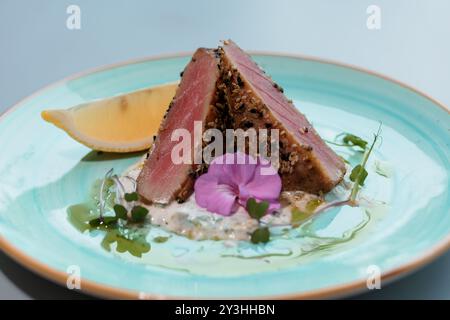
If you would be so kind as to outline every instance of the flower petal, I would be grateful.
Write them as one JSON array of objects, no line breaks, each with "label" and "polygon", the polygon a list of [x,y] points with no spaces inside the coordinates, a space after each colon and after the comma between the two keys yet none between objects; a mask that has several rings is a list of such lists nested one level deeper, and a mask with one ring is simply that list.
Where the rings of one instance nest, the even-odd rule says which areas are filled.
[{"label": "flower petal", "polygon": [[232,154],[226,154],[225,157],[227,162],[225,163],[223,171],[227,176],[231,177],[236,185],[245,184],[249,182],[253,179],[257,165],[257,160],[251,156],[240,152]]},{"label": "flower petal", "polygon": [[232,177],[226,172],[225,171],[225,167],[226,167],[225,163],[231,163],[231,160],[232,154],[226,154],[217,157],[210,163],[207,174],[210,175],[217,177],[219,183],[223,184],[236,185]]},{"label": "flower petal", "polygon": [[274,167],[266,160],[259,158],[258,160],[258,164],[255,170],[255,173],[252,180],[248,183],[244,185],[239,185],[239,191],[240,197],[248,198],[253,197],[257,199],[277,200],[279,196],[281,191],[282,185],[281,179]]},{"label": "flower petal", "polygon": [[195,198],[196,202],[199,206],[208,210],[208,211],[227,216],[233,213],[238,209],[237,196],[232,187],[225,184],[219,184],[218,178],[212,175],[204,174],[197,179],[195,183]]},{"label": "flower petal", "polygon": [[255,175],[255,178],[249,183],[243,186],[239,185],[240,195],[252,197],[260,199],[272,200],[276,200],[279,196],[281,191],[281,179],[278,174],[273,176],[263,176]]}]

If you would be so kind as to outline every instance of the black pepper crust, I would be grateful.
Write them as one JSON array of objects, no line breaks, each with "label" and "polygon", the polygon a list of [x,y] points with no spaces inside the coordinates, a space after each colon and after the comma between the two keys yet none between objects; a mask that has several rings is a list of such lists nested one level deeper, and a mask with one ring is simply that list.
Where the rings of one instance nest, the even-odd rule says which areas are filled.
[{"label": "black pepper crust", "polygon": [[[222,47],[218,47],[218,53],[220,60],[220,64],[221,76],[217,85],[217,89],[225,99],[224,107],[228,115],[228,128],[236,129],[240,128],[245,130],[250,128],[261,129],[278,129],[280,142],[279,144],[280,162],[279,173],[282,179],[283,190],[288,191],[293,191],[300,190],[316,194],[327,192],[333,188],[334,184],[322,170],[321,165],[316,159],[313,153],[313,147],[299,142],[294,137],[293,133],[287,131],[280,122],[278,122],[269,109],[254,91],[249,83],[242,76],[227,58]],[[308,127],[300,128],[302,134],[314,134]],[[279,85],[273,82],[273,87],[282,92],[284,91]],[[270,145],[270,133],[268,136],[268,145]],[[249,151],[247,146],[245,152]]]},{"label": "black pepper crust", "polygon": [[[297,141],[292,132],[288,132],[274,116],[258,95],[254,91],[248,82],[231,63],[224,54],[223,47],[209,51],[217,59],[217,69],[220,75],[216,85],[216,89],[204,123],[204,130],[211,128],[220,129],[225,136],[225,129],[241,129],[246,130],[252,128],[257,129],[268,129],[267,144],[271,145],[270,129],[278,129],[280,141],[278,147],[280,154],[280,162],[279,173],[282,179],[283,190],[290,191],[302,190],[310,193],[321,194],[330,190],[334,187],[334,183],[325,176],[319,163],[314,155],[312,146]],[[208,165],[204,163],[200,165],[193,165],[180,189],[175,196],[175,201],[183,202],[191,195],[196,178],[207,171]],[[301,135],[315,134],[311,127],[302,127],[298,129]],[[283,89],[273,81],[273,87],[283,93]],[[172,101],[163,119],[166,119],[173,104]],[[249,153],[250,149],[247,144],[245,152]],[[209,144],[203,140],[203,147]],[[224,138],[224,150],[226,150],[226,142]],[[179,75],[183,77],[184,71]],[[194,57],[191,62],[196,62]]]},{"label": "black pepper crust", "polygon": [[[223,111],[227,108],[224,96],[217,90],[215,90],[203,122],[203,131],[212,128],[216,128],[223,131],[227,128],[228,115]],[[193,164],[188,173],[184,181],[177,192],[174,195],[175,200],[180,203],[184,202],[192,194],[194,185],[196,178],[207,171],[208,167],[207,163],[201,164]],[[173,98],[163,118],[163,126],[172,109],[176,97]],[[208,53],[214,56],[217,61],[217,65],[219,65],[219,61],[214,50],[207,49]],[[195,64],[196,60],[194,57],[190,60]],[[184,75],[184,69],[180,74],[182,78]],[[203,148],[208,144],[203,141]],[[146,157],[149,158],[149,152]]]}]

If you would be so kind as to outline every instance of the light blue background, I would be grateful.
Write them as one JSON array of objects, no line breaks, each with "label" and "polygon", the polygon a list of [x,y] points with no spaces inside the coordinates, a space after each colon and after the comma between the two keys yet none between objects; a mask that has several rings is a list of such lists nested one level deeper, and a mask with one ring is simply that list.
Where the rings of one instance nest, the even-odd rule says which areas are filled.
[{"label": "light blue background", "polygon": [[[226,1],[196,0],[188,1],[162,0],[158,1],[54,0],[36,1],[0,0],[0,113],[18,101],[42,87],[71,74],[102,65],[158,54],[191,51],[200,46],[215,47],[220,39],[232,38],[245,49],[277,51],[310,55],[345,62],[380,72],[407,83],[434,97],[446,105],[450,105],[450,1],[441,0],[421,1],[404,0],[294,1],[230,0]],[[357,298],[423,298],[450,299],[450,252],[434,262],[420,271],[382,289],[357,296]],[[36,276],[17,265],[4,255],[0,253],[0,298],[81,298],[86,297],[66,290]],[[66,28],[66,7],[75,3],[81,7],[81,30],[71,31]],[[381,30],[368,30],[366,26],[366,9],[371,3],[381,7]]]}]

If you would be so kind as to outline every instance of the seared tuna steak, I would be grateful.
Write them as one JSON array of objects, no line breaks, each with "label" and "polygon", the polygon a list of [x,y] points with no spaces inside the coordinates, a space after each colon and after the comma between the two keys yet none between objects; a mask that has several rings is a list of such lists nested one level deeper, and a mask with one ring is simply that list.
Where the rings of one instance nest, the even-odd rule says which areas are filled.
[{"label": "seared tuna steak", "polygon": [[330,191],[335,185],[341,181],[345,172],[345,166],[343,162],[323,141],[308,121],[283,94],[283,90],[268,77],[251,58],[232,41],[225,41],[223,47],[219,47],[221,78],[218,84],[218,88],[226,98],[232,128],[248,129],[249,127],[278,129],[280,138],[280,167],[279,172],[282,178],[283,190],[299,190],[317,194]]},{"label": "seared tuna steak", "polygon": [[[195,175],[202,166],[193,164],[175,164],[172,158],[172,150],[180,141],[172,141],[171,137],[174,130],[184,128],[191,134],[191,142],[193,139],[194,121],[201,121],[203,125],[202,130],[206,130],[205,123],[216,127],[217,113],[214,106],[216,97],[216,83],[219,77],[218,61],[215,53],[211,50],[200,48],[195,53],[183,72],[181,81],[179,86],[160,127],[159,132],[151,148],[147,159],[137,181],[137,191],[143,200],[152,203],[166,204],[173,200],[184,201],[192,192]],[[192,150],[191,156],[194,157],[194,150]]]}]

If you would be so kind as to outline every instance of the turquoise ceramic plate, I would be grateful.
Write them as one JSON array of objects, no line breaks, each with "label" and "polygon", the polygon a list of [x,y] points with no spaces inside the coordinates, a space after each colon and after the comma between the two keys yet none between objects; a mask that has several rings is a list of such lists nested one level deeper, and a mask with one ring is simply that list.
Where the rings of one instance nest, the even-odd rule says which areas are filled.
[{"label": "turquoise ceramic plate", "polygon": [[[380,120],[383,124],[382,145],[377,147],[369,163],[364,195],[381,204],[368,211],[348,207],[332,210],[314,219],[307,229],[288,236],[280,236],[266,246],[256,246],[242,243],[237,247],[227,248],[220,242],[206,241],[198,242],[175,236],[163,243],[152,241],[157,235],[167,235],[159,228],[151,228],[147,238],[152,249],[139,258],[127,252],[119,253],[113,242],[108,252],[99,245],[104,236],[101,232],[81,234],[67,220],[67,207],[87,200],[92,183],[112,167],[118,173],[137,160],[139,156],[98,155],[69,138],[66,134],[41,120],[40,113],[44,108],[69,106],[176,80],[189,58],[183,55],[146,60],[107,68],[62,81],[33,95],[2,116],[0,123],[0,144],[2,152],[0,159],[0,245],[6,253],[36,272],[65,285],[68,273],[78,270],[82,273],[81,289],[100,296],[131,298],[185,297],[194,298],[290,297],[309,298],[343,295],[366,288],[367,275],[376,276],[378,269],[382,275],[381,284],[397,276],[418,268],[444,252],[450,246],[449,151],[450,116],[448,110],[432,99],[400,83],[355,68],[318,60],[287,56],[256,54],[255,58],[284,89],[286,93],[309,118],[323,137],[330,139],[344,130],[371,140]],[[353,162],[358,161],[359,155],[336,147],[336,151]]]}]

